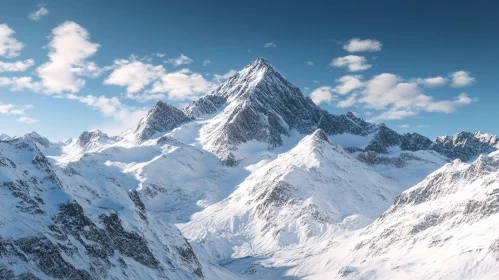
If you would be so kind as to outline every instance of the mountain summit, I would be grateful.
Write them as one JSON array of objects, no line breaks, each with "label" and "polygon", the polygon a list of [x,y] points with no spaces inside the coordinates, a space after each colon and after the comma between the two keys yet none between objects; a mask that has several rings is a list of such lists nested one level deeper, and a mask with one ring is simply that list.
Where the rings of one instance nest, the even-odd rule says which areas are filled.
[{"label": "mountain summit", "polygon": [[202,117],[220,111],[212,120],[201,129],[201,137],[204,141],[204,148],[224,159],[233,157],[238,145],[253,141],[267,144],[271,149],[283,144],[283,137],[289,136],[293,130],[303,134],[308,134],[321,127],[327,134],[351,133],[356,134],[366,134],[374,127],[360,119],[353,117],[332,115],[316,106],[308,96],[304,96],[298,88],[292,84],[263,58],[258,58],[205,96],[186,107],[183,111],[190,117]]}]

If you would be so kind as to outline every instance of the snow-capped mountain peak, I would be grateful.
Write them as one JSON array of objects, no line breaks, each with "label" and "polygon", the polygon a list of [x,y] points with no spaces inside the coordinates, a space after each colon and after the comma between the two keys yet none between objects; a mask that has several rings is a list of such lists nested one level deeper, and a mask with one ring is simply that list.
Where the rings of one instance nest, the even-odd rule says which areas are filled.
[{"label": "snow-capped mountain peak", "polygon": [[183,123],[190,121],[193,118],[188,117],[183,111],[169,104],[159,100],[153,107],[139,122],[134,128],[126,132],[124,138],[133,143],[140,143],[148,139],[156,133],[161,132],[166,132],[178,126]]}]

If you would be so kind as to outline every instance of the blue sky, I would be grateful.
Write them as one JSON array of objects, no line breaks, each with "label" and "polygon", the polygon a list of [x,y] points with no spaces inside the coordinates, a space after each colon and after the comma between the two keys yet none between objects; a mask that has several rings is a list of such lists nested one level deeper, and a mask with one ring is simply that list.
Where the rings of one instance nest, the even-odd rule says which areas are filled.
[{"label": "blue sky", "polygon": [[282,1],[75,1],[36,1],[21,0],[0,2],[0,132],[17,136],[34,130],[54,141],[77,136],[83,131],[96,128],[115,134],[130,126],[159,98],[179,107],[202,95],[226,77],[231,70],[239,70],[258,57],[264,57],[307,95],[311,95],[320,106],[334,113],[351,111],[369,120],[383,122],[400,132],[415,131],[432,138],[462,131],[480,131],[499,134],[497,105],[499,100],[498,72],[499,58],[499,6],[492,1]]}]

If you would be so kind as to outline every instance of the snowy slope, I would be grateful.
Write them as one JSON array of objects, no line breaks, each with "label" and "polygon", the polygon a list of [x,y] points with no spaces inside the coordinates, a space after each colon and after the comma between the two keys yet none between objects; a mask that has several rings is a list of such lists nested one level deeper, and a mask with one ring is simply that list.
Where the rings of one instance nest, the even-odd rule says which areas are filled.
[{"label": "snowy slope", "polygon": [[93,182],[90,177],[83,177],[74,169],[69,168],[62,170],[45,157],[34,140],[33,133],[26,136],[0,142],[0,202],[2,210],[0,214],[0,278],[40,279],[55,278],[82,279],[99,279],[108,278],[131,279],[150,277],[157,279],[189,279],[202,277],[201,267],[189,245],[179,231],[171,224],[162,222],[146,212],[142,201],[137,193],[128,191],[119,184],[119,180],[108,175],[101,177],[99,182]]},{"label": "snowy slope", "polygon": [[191,222],[180,226],[185,236],[207,250],[214,250],[210,254],[219,256],[219,261],[269,253],[284,247],[304,242],[312,238],[320,236],[326,232],[333,231],[338,234],[366,225],[385,210],[400,190],[391,182],[351,156],[340,147],[329,142],[323,130],[319,130],[301,140],[295,148],[256,170],[226,199],[209,207],[193,216]]},{"label": "snowy slope", "polygon": [[365,228],[350,234],[315,243],[316,247],[301,248],[309,256],[306,260],[294,258],[295,251],[281,252],[270,261],[274,267],[285,264],[290,267],[287,271],[288,275],[313,279],[497,279],[499,275],[499,240],[497,234],[499,230],[499,153],[488,156],[481,156],[471,164],[457,160],[446,165],[429,176],[422,182],[399,195],[391,207],[373,223]]},{"label": "snowy slope", "polygon": [[[0,279],[36,276],[42,279],[64,275],[76,279],[108,278],[125,279],[194,279],[204,276],[208,279],[263,279],[300,278],[333,279],[337,278],[364,279],[493,278],[496,274],[495,222],[498,154],[476,157],[499,150],[499,138],[489,134],[464,132],[431,140],[416,133],[400,134],[382,124],[371,124],[349,112],[343,115],[333,115],[315,105],[264,59],[259,58],[203,97],[180,110],[160,100],[132,129],[115,138],[97,130],[89,131],[67,141],[54,143],[34,132],[21,137],[4,137],[0,142],[0,201],[3,211],[0,215]],[[463,160],[446,164],[456,158]],[[181,228],[183,235],[173,224]]]}]

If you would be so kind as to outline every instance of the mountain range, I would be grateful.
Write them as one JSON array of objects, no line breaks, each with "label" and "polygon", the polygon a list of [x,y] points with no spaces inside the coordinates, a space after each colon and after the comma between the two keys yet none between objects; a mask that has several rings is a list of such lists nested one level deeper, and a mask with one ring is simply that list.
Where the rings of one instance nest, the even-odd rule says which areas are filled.
[{"label": "mountain range", "polygon": [[479,132],[463,132],[431,140],[417,133],[400,134],[383,124],[370,123],[349,112],[343,115],[332,114],[316,105],[263,58],[258,58],[207,94],[181,109],[159,100],[136,125],[118,136],[110,136],[98,130],[83,132],[79,137],[55,143],[34,132],[21,136],[0,135],[0,202],[4,211],[0,214],[0,279],[376,279],[496,279],[499,275],[499,242],[497,238],[499,203],[499,137]]}]

